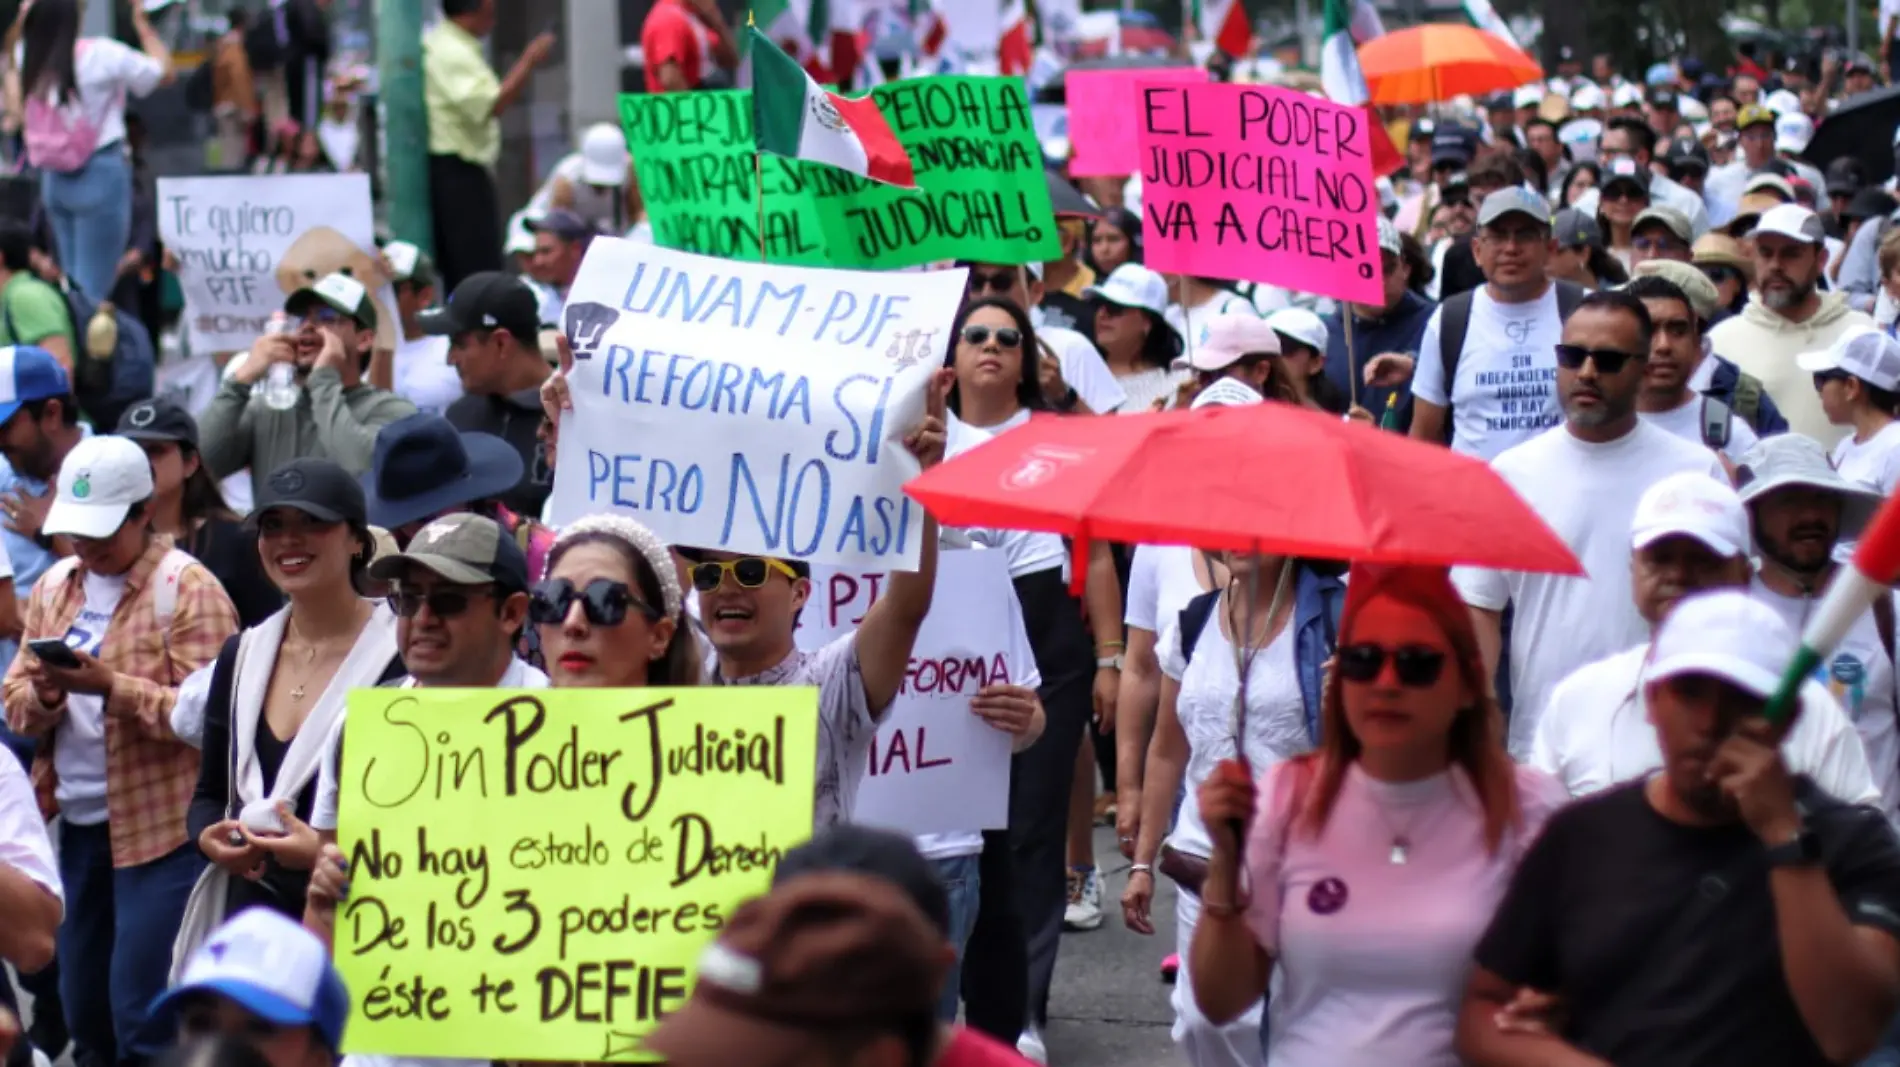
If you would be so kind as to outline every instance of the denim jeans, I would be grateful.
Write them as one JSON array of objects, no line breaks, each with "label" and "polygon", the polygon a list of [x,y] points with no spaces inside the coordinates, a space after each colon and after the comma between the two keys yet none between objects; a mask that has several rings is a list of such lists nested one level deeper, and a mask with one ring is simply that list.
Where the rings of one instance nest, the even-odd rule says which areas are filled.
[{"label": "denim jeans", "polygon": [[954,1023],[958,1013],[962,963],[965,947],[976,922],[980,898],[980,853],[934,860],[933,865],[947,892],[949,908],[949,938],[956,951],[956,958],[945,981],[938,1012],[939,1018],[946,1023]]},{"label": "denim jeans", "polygon": [[[42,172],[42,200],[55,240],[57,257],[66,275],[95,303],[110,297],[119,262],[129,246],[131,219],[131,167],[123,141],[102,147],[76,172]],[[83,336],[86,323],[74,324]]]},{"label": "denim jeans", "polygon": [[62,997],[79,1067],[110,1067],[140,1062],[163,1052],[169,1045],[169,1035],[140,1034],[150,1003],[167,988],[174,940],[180,927],[187,899],[205,862],[195,843],[187,842],[167,855],[136,867],[113,868],[108,825],[77,826],[61,823],[59,865],[66,895],[65,918],[57,937]]}]

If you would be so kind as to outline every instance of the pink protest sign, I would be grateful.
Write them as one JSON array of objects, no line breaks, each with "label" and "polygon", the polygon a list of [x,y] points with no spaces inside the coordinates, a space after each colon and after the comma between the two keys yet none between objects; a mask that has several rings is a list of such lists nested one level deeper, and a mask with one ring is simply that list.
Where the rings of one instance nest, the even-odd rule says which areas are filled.
[{"label": "pink protest sign", "polygon": [[1161,67],[1105,70],[1068,71],[1064,77],[1071,148],[1069,171],[1072,176],[1124,176],[1133,174],[1140,167],[1136,115],[1138,84],[1205,84],[1209,78],[1206,70],[1196,67]]},{"label": "pink protest sign", "polygon": [[1255,281],[1356,302],[1382,305],[1384,296],[1376,222],[1379,200],[1371,173],[1367,112],[1278,87],[1212,83],[1188,86],[1140,85],[1133,122],[1138,128],[1146,264],[1156,270],[1207,277]]}]

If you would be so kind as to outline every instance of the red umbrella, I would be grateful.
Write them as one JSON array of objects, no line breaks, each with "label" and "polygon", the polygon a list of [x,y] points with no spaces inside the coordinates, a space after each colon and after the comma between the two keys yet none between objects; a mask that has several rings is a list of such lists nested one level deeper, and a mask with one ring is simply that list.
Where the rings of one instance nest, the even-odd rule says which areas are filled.
[{"label": "red umbrella", "polygon": [[1487,464],[1446,449],[1291,406],[1266,404],[1126,416],[1036,418],[920,475],[905,487],[941,524],[1055,532],[1075,539],[1079,554],[1089,540],[1188,545],[1206,549],[1402,564],[1467,564],[1523,571],[1583,574],[1569,548]]}]

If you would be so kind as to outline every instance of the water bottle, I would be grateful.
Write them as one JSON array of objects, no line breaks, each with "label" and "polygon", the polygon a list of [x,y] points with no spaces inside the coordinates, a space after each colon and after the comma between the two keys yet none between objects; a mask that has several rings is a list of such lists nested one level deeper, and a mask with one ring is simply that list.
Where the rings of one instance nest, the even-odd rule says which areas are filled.
[{"label": "water bottle", "polygon": [[[264,402],[271,410],[286,411],[296,408],[303,390],[297,380],[297,368],[293,362],[276,362],[269,366],[263,385],[262,392]],[[273,312],[265,328],[265,336],[287,335],[292,329],[288,316],[282,311]]]}]

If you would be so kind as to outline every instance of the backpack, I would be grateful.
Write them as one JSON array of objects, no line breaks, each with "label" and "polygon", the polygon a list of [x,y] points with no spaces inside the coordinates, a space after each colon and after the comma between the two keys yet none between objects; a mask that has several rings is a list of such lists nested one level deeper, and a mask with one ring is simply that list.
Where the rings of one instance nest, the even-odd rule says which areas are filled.
[{"label": "backpack", "polygon": [[[1440,305],[1439,346],[1447,398],[1452,395],[1458,363],[1468,334],[1475,290],[1455,294]],[[1555,282],[1560,322],[1567,320],[1584,298],[1586,291],[1574,283],[1559,280]],[[1454,425],[1448,417],[1446,428],[1448,442],[1454,431]]]},{"label": "backpack", "polygon": [[1737,381],[1728,403],[1734,415],[1758,430],[1762,398],[1764,394],[1764,388],[1760,379],[1745,372],[1738,372]]},{"label": "backpack", "polygon": [[[95,303],[68,278],[63,278],[57,287],[64,300],[80,343],[74,346],[72,378],[75,398],[83,412],[98,421],[100,412],[113,412],[130,403],[152,395],[155,384],[155,352],[150,335],[143,323],[109,301]],[[0,305],[8,334],[18,340],[8,309]],[[109,430],[112,422],[100,428]]]},{"label": "backpack", "polygon": [[1724,450],[1731,440],[1734,411],[1728,404],[1714,397],[1704,396],[1701,405],[1701,436],[1706,446],[1717,451]]},{"label": "backpack", "polygon": [[[1211,590],[1196,596],[1179,612],[1178,621],[1181,636],[1184,666],[1192,661],[1194,649],[1216,606],[1221,590]],[[1343,608],[1343,587],[1331,594],[1322,588],[1323,608],[1321,618],[1326,646],[1330,651],[1337,645],[1337,629]]]},{"label": "backpack", "polygon": [[[197,561],[189,554],[175,547],[164,555],[154,569],[151,579],[153,611],[164,648],[165,660],[168,672],[172,671],[172,659],[170,649],[170,625],[176,614],[180,581],[186,568]],[[57,561],[43,573],[39,583],[59,584],[67,581],[80,562],[77,557],[68,556]]]},{"label": "backpack", "polygon": [[[40,92],[26,101],[23,134],[29,164],[41,170],[68,173],[80,170],[99,149],[101,132],[83,106],[77,93],[65,103],[60,103],[56,95]],[[79,63],[90,44],[83,40],[76,45],[75,63]],[[117,100],[113,106],[123,108],[123,87],[117,90]]]}]

